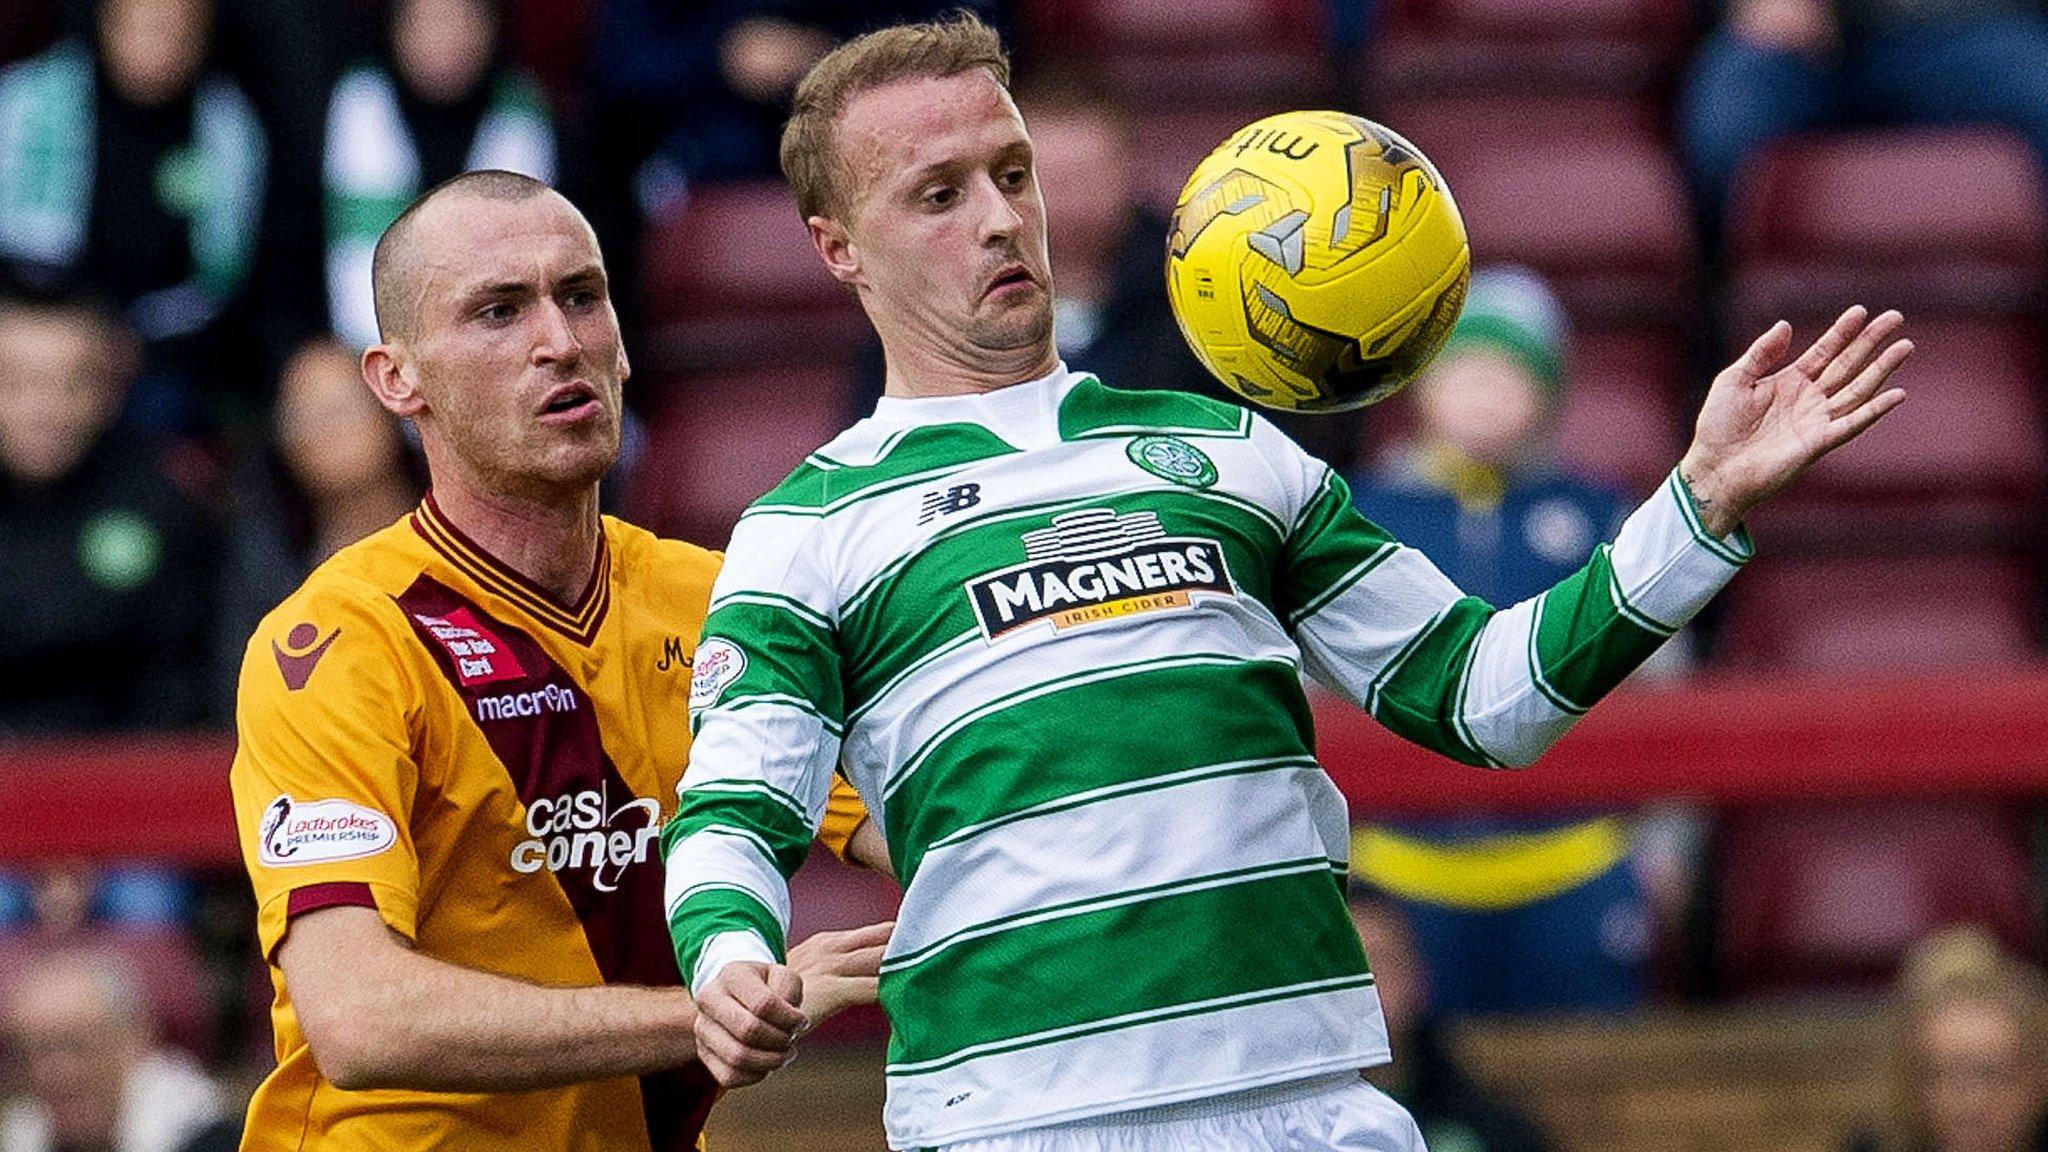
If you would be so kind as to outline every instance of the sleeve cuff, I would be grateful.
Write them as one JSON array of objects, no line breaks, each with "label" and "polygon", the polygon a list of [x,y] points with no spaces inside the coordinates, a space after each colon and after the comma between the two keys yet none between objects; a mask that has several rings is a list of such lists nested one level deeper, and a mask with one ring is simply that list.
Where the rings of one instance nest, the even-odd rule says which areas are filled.
[{"label": "sleeve cuff", "polygon": [[369,884],[355,881],[332,881],[307,885],[291,890],[287,899],[286,916],[287,921],[309,912],[334,906],[357,906],[377,909],[377,903]]},{"label": "sleeve cuff", "polygon": [[726,931],[713,936],[702,949],[689,983],[693,994],[713,981],[724,967],[736,962],[755,962],[772,965],[779,962],[767,943],[758,933],[751,931]]},{"label": "sleeve cuff", "polygon": [[1734,530],[1724,537],[1711,536],[1704,527],[1696,499],[1678,468],[1674,467],[1669,476],[1668,484],[1691,533],[1698,544],[1733,566],[1741,567],[1755,554],[1753,541],[1745,525],[1737,525]]}]

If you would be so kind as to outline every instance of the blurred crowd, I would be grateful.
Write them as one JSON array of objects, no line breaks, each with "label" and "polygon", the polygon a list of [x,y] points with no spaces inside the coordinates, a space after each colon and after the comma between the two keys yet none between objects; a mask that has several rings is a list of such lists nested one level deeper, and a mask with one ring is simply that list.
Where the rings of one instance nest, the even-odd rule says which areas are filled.
[{"label": "blurred crowd", "polygon": [[[863,26],[940,11],[940,2],[749,0],[19,0],[0,29],[0,387],[0,590],[21,608],[0,626],[0,735],[225,724],[230,670],[251,622],[321,558],[406,509],[421,485],[410,442],[355,382],[354,355],[374,339],[366,266],[380,228],[422,188],[471,167],[506,167],[559,183],[598,224],[638,365],[632,450],[610,491],[615,509],[716,545],[737,508],[875,393],[880,359],[843,296],[821,283],[774,173],[781,104],[810,61]],[[1994,300],[1995,275],[1964,276],[1960,297],[1913,270],[1908,249],[1871,253],[1824,234],[1822,257],[1882,264],[1865,277],[1768,267],[1775,235],[1813,227],[1772,217],[1773,142],[1900,125],[1990,126],[2027,167],[1978,171],[1958,152],[1924,172],[1954,187],[1959,212],[1998,189],[2039,213],[2048,118],[2048,15],[2021,1],[1738,0],[1710,14],[1655,0],[1514,20],[1446,0],[1365,5],[1337,0],[984,0],[976,6],[1011,37],[1050,206],[1062,354],[1126,386],[1211,389],[1181,344],[1164,302],[1156,249],[1180,174],[1233,124],[1272,108],[1327,102],[1377,115],[1423,143],[1466,203],[1479,260],[1532,264],[1556,297],[1538,412],[1474,379],[1362,417],[1292,421],[1297,436],[1377,491],[1424,485],[1467,509],[1491,507],[1490,484],[1445,473],[1468,456],[1500,475],[1573,475],[1631,499],[1680,446],[1690,397],[1733,334],[1769,312],[1804,320],[1852,295],[1914,307],[1938,353],[1997,344],[2003,358],[1970,377],[2038,374],[2038,283],[2025,275]],[[2002,444],[1951,449],[1989,458],[1968,555],[1998,588],[1989,635],[1947,640],[1964,658],[2024,655],[2039,631],[2032,555],[2008,505],[2040,493],[2040,413],[2000,412]],[[1503,439],[1527,416],[1550,448],[1489,462],[1485,445],[1414,445],[1413,427],[1455,419]],[[1559,557],[1608,532],[1611,508],[1581,503],[1565,518],[1532,489]],[[1734,628],[1733,663],[1805,662],[1790,639]],[[1795,578],[1768,581],[1753,617],[1797,616],[1811,588]],[[2039,266],[2042,220],[1982,243]],[[1910,461],[1835,485],[1925,485]],[[730,469],[704,466],[740,425]],[[1609,197],[1577,206],[1553,177]],[[1428,535],[1432,510],[1411,521],[1381,502],[1374,509]],[[1883,186],[1851,189],[1865,200],[1905,197]],[[1937,394],[1920,407],[1979,406]]]},{"label": "blurred crowd", "polygon": [[[2043,290],[2048,270],[2048,9],[2036,0],[1578,0],[1502,6],[1470,0],[968,0],[1011,41],[1049,215],[1061,355],[1118,386],[1216,391],[1180,342],[1159,275],[1164,221],[1184,173],[1238,123],[1288,107],[1332,105],[1386,121],[1434,157],[1464,207],[1481,272],[1451,348],[1405,398],[1367,413],[1284,422],[1349,478],[1365,512],[1426,551],[1468,590],[1504,603],[1568,574],[1678,457],[1694,398],[1715,366],[1779,314],[1802,327],[1850,302],[1907,308],[1922,352],[1903,380],[1914,401],[1759,529],[1767,554],[1696,634],[1680,635],[1647,673],[1993,668],[2041,659],[2041,511],[2048,486]],[[413,441],[361,385],[356,358],[375,339],[367,266],[379,232],[420,190],[469,168],[503,167],[557,183],[598,227],[636,367],[626,455],[605,493],[610,509],[715,548],[740,508],[879,393],[880,357],[851,304],[818,270],[774,166],[783,103],[811,61],[860,29],[962,5],[920,0],[6,0],[0,22],[0,594],[0,738],[226,727],[239,655],[254,622],[325,557],[409,510],[424,481]],[[1483,1013],[1632,1008],[1663,989],[1721,990],[1692,956],[1731,894],[1717,864],[1742,844],[1836,844],[1850,829],[1897,828],[1874,853],[1943,835],[1976,845],[1990,901],[1935,900],[1850,974],[1881,978],[1921,930],[1977,919],[1995,935],[1946,938],[1905,962],[1901,1059],[1924,1071],[1860,1149],[2005,1152],[2044,1148],[2041,991],[2013,955],[2039,954],[2043,899],[2025,811],[1983,804],[1824,815],[1589,812],[1362,827],[1355,862],[1392,954],[1429,970],[1430,1021]],[[130,1097],[199,1075],[161,1048],[124,957],[66,946],[5,1002],[25,1100],[0,1115],[0,1150],[210,1148],[213,1096],[180,1088],[190,1113],[137,1115]],[[0,930],[188,927],[206,916],[185,878],[145,869],[84,877],[0,874]],[[1537,1149],[1543,1138],[1450,1069],[1418,998],[1388,998],[1404,1048],[1425,1053],[1397,1091],[1467,1113],[1448,1149]]]}]

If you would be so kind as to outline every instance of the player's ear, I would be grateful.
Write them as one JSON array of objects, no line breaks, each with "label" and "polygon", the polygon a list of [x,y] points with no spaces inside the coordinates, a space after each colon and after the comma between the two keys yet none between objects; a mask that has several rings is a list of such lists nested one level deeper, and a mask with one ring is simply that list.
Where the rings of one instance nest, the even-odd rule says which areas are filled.
[{"label": "player's ear", "polygon": [[426,409],[426,401],[419,391],[410,361],[403,344],[382,343],[371,346],[363,353],[362,374],[367,385],[382,406],[400,418],[412,418]]},{"label": "player's ear", "polygon": [[812,215],[806,221],[812,242],[831,274],[842,283],[857,284],[863,283],[859,251],[843,224],[832,218],[821,215]]}]

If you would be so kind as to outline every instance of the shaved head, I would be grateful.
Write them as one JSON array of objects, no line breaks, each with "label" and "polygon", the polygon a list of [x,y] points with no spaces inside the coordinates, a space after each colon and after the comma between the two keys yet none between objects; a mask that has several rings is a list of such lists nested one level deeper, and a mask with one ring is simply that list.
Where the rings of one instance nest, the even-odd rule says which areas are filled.
[{"label": "shaved head", "polygon": [[418,219],[430,205],[442,200],[469,197],[505,202],[522,201],[554,191],[546,183],[520,173],[491,169],[464,173],[438,184],[415,199],[385,230],[374,249],[372,268],[373,299],[377,325],[383,341],[410,339],[415,330],[420,246],[416,237]]},{"label": "shaved head", "polygon": [[462,481],[491,494],[521,493],[547,499],[586,492],[618,457],[623,384],[630,371],[610,299],[609,283],[596,236],[574,204],[541,182],[503,172],[479,172],[440,185],[406,209],[381,238],[373,259],[373,282],[382,340],[362,353],[363,378],[387,410],[415,424],[435,488]]}]

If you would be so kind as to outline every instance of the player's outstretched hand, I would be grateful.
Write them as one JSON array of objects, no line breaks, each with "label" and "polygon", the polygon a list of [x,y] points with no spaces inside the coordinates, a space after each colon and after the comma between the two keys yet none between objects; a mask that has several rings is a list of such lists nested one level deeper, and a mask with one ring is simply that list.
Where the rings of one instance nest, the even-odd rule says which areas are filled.
[{"label": "player's outstretched hand", "polygon": [[805,1005],[812,1025],[818,1024],[846,1008],[876,1002],[878,995],[878,971],[894,927],[893,920],[851,930],[818,932],[795,946],[789,952],[789,965],[801,975],[805,993]]},{"label": "player's outstretched hand", "polygon": [[724,1088],[736,1088],[756,1083],[790,1060],[796,1038],[809,1024],[802,1010],[805,984],[797,972],[787,966],[737,961],[726,966],[696,998],[697,1013],[695,1027],[698,1058]]},{"label": "player's outstretched hand", "polygon": [[1854,305],[1796,360],[1785,362],[1791,347],[1791,326],[1780,320],[1714,379],[1699,416],[1694,439],[1679,468],[1699,504],[1704,528],[1717,537],[1734,530],[1751,510],[1792,481],[1823,455],[1861,434],[1905,399],[1904,390],[1883,386],[1914,349],[1909,340],[1893,339],[1905,322],[1900,312],[1887,311],[1870,320],[1864,307]]}]

